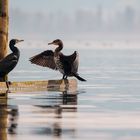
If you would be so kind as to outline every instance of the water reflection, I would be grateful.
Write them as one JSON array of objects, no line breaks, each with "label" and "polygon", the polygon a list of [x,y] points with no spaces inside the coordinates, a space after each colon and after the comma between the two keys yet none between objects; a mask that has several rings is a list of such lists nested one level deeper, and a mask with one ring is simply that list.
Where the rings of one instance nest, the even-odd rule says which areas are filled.
[{"label": "water reflection", "polygon": [[[77,131],[73,128],[65,128],[63,124],[63,121],[65,117],[65,114],[72,112],[77,112],[77,106],[76,108],[77,102],[77,94],[76,90],[72,92],[68,90],[67,91],[68,87],[61,91],[53,91],[50,87],[50,91],[43,92],[38,94],[39,93],[27,94],[29,93],[22,94],[20,97],[20,93],[16,94],[13,93],[9,94],[7,110],[8,114],[8,119],[7,117],[8,122],[7,126],[8,130],[8,138],[16,140],[19,140],[23,138],[28,136],[32,136],[33,138],[37,137],[41,139],[45,138],[46,137],[44,136],[61,138],[63,134],[66,135],[70,133],[71,135],[75,135],[75,131]],[[18,136],[22,134],[22,138]]]},{"label": "water reflection", "polygon": [[[4,98],[6,93],[8,92],[4,93],[3,92],[3,96],[1,96],[0,101],[0,140],[7,140],[7,129],[8,127],[8,132],[11,134],[15,134],[17,126],[17,124],[18,110],[17,106],[8,106],[7,103],[7,98]],[[7,120],[9,120],[9,123],[7,123]]]}]

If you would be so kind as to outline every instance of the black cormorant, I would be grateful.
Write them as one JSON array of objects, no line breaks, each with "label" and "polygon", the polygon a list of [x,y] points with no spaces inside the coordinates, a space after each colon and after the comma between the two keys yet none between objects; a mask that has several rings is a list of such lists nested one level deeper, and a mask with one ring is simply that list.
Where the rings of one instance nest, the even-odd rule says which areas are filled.
[{"label": "black cormorant", "polygon": [[77,78],[78,80],[82,81],[86,81],[85,79],[81,78],[77,72],[78,70],[79,61],[78,54],[76,51],[71,55],[67,56],[62,53],[61,52],[62,48],[63,50],[63,42],[59,39],[57,39],[52,42],[47,44],[49,45],[54,44],[52,45],[57,45],[59,46],[55,49],[54,53],[52,50],[47,50],[41,53],[30,58],[31,63],[45,67],[48,67],[55,70],[59,70],[63,75],[63,79],[67,79],[68,76],[73,76]]},{"label": "black cormorant", "polygon": [[12,39],[9,44],[9,48],[11,49],[12,53],[8,55],[0,61],[0,78],[1,80],[6,82],[6,85],[9,90],[9,82],[7,80],[6,76],[9,72],[13,70],[17,64],[19,59],[20,53],[19,49],[16,47],[15,46],[16,43],[23,41],[24,40]]}]

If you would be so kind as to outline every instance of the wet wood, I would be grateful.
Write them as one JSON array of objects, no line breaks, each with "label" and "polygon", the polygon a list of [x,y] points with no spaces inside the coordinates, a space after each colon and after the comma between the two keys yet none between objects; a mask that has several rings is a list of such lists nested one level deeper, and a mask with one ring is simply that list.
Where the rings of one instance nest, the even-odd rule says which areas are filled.
[{"label": "wet wood", "polygon": [[[70,80],[54,80],[38,81],[30,81],[16,82],[12,82],[10,86],[10,91],[13,92],[26,92],[41,91],[63,91],[67,90],[71,91],[75,91],[77,87],[77,80],[73,79],[68,79]],[[5,82],[0,82],[0,90],[3,95],[3,91],[6,91],[7,90]]]}]

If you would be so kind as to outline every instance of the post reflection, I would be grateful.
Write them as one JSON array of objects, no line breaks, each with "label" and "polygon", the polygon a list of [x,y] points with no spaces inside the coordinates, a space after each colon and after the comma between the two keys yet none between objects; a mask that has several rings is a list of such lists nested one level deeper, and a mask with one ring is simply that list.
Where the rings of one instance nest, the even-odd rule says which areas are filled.
[{"label": "post reflection", "polygon": [[0,140],[7,140],[7,92],[0,92]]}]

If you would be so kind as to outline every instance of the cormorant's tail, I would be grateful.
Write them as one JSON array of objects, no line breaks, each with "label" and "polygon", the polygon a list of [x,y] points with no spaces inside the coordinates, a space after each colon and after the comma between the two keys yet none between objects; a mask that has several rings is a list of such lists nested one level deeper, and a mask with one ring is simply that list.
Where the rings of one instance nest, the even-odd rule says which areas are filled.
[{"label": "cormorant's tail", "polygon": [[83,81],[87,81],[81,77],[77,74],[73,74],[73,76],[75,76],[78,80]]}]

